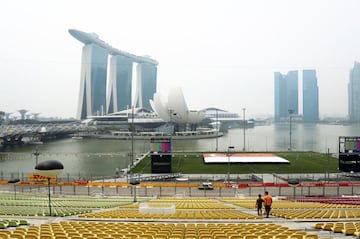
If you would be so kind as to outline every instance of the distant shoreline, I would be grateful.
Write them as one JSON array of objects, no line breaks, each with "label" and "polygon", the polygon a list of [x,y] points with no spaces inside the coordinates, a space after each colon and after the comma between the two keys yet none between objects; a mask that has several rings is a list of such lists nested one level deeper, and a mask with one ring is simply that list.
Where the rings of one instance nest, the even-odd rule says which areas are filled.
[{"label": "distant shoreline", "polygon": [[201,139],[205,139],[221,137],[223,136],[223,133],[215,130],[200,130],[198,131],[191,131],[177,132],[172,135],[160,132],[137,132],[133,134],[129,131],[112,131],[107,134],[85,133],[76,135],[76,137],[104,139],[131,140],[143,140],[158,139],[169,138],[173,140],[178,140]]}]

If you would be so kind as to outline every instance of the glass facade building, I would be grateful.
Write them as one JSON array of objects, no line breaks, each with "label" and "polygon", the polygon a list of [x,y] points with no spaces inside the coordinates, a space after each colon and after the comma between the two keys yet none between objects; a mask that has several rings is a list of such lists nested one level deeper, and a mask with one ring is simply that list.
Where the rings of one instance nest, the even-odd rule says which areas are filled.
[{"label": "glass facade building", "polygon": [[317,122],[319,119],[319,88],[318,90],[316,71],[314,70],[308,69],[310,70],[303,70],[303,121],[306,122]]},{"label": "glass facade building", "polygon": [[125,110],[131,107],[132,101],[132,91],[133,61],[131,58],[124,56],[119,55],[115,55],[110,58],[109,80],[108,97],[107,113],[112,113],[120,111]]},{"label": "glass facade building", "polygon": [[275,101],[274,103],[275,109],[274,117],[276,122],[280,121],[280,119],[286,116],[287,112],[283,112],[283,109],[286,109],[287,102],[286,101],[286,87],[284,87],[285,83],[286,83],[283,75],[279,72],[275,72],[274,75],[274,95]]},{"label": "glass facade building", "polygon": [[157,85],[157,68],[155,65],[147,63],[141,63],[141,80],[142,84],[140,85],[141,89],[141,104],[139,98],[139,106],[146,109],[151,110],[150,101],[153,97],[156,91]]},{"label": "glass facade building", "polygon": [[279,72],[274,72],[274,97],[275,95],[274,110],[275,112],[274,117],[276,122],[282,121],[288,118],[289,114],[289,110],[292,110],[292,114],[298,115],[298,71],[291,71],[284,75]]},{"label": "glass facade building", "polygon": [[77,116],[78,119],[86,119],[87,116],[100,115],[104,114],[106,105],[106,91],[107,71],[108,55],[107,50],[95,44],[88,44],[83,47],[82,53],[81,74],[80,85],[79,100]]},{"label": "glass facade building", "polygon": [[348,111],[349,121],[354,122],[360,122],[360,64],[359,62],[355,62],[353,67],[350,72],[348,87]]}]

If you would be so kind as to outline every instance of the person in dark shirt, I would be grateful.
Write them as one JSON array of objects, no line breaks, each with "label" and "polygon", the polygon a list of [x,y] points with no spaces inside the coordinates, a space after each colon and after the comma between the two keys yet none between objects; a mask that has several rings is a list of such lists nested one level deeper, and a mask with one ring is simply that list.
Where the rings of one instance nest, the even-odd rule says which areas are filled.
[{"label": "person in dark shirt", "polygon": [[262,197],[261,198],[261,194],[259,194],[257,199],[256,201],[255,208],[257,208],[257,212],[259,216],[262,216],[262,209],[264,201]]}]

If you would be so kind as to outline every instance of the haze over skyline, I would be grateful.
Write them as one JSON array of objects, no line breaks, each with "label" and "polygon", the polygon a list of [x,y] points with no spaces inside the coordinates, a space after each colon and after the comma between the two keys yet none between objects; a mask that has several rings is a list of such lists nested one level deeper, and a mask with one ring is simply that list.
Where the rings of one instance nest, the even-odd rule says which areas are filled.
[{"label": "haze over skyline", "polygon": [[[320,0],[316,1],[258,0],[250,1],[226,0],[222,1],[208,0],[189,1],[141,0],[108,1],[82,0],[74,1],[14,0],[0,3],[0,29],[2,37],[0,41],[0,93],[1,97],[0,110],[7,112],[15,112],[21,109],[26,109],[41,116],[76,117],[80,82],[81,54],[83,44],[69,35],[68,29],[72,28],[87,32],[94,32],[102,39],[114,47],[138,55],[148,55],[159,62],[157,91],[165,95],[172,86],[180,86],[184,93],[185,99],[190,109],[201,109],[207,107],[216,107],[241,114],[242,108],[246,108],[246,117],[274,116],[274,71],[285,73],[291,70],[299,70],[299,87],[301,91],[302,69],[316,69],[318,79],[320,117],[329,116],[347,116],[347,86],[349,79],[349,73],[355,62],[360,60],[360,16],[357,12],[360,7],[360,1]],[[302,111],[302,92],[299,92],[300,114]]]}]

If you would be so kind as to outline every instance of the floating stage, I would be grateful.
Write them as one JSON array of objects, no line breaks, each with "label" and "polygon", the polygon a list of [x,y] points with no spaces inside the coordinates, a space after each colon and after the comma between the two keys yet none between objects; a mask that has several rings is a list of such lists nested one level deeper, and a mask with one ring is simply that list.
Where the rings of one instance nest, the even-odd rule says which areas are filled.
[{"label": "floating stage", "polygon": [[274,154],[270,153],[236,153],[232,154],[220,153],[211,153],[207,154],[203,154],[203,158],[205,163],[261,163],[282,164],[288,164],[291,163],[287,160]]}]

